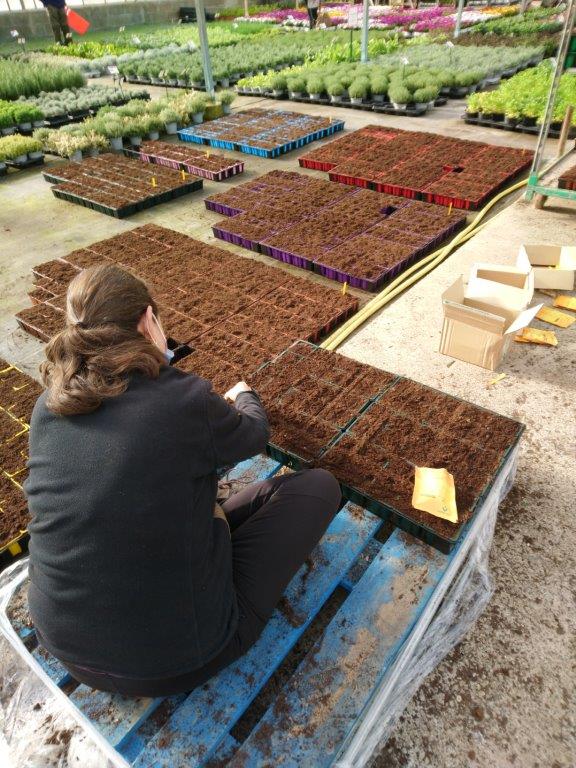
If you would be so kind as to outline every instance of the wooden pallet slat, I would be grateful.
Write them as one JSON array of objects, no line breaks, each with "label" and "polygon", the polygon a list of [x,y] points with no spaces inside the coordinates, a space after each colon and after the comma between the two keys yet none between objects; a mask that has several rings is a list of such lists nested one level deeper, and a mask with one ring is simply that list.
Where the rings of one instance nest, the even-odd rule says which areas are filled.
[{"label": "wooden pallet slat", "polygon": [[232,727],[249,705],[302,634],[381,524],[379,518],[348,503],[335,518],[323,538],[312,554],[310,566],[303,566],[290,584],[285,594],[285,609],[275,611],[258,642],[245,656],[224,670],[202,687],[193,691],[184,703],[150,742],[134,764],[136,768],[174,768],[204,765],[213,755]]},{"label": "wooden pallet slat", "polygon": [[31,654],[45,672],[55,684],[61,687],[72,679],[72,677],[66,668],[62,665],[60,661],[53,656],[45,649],[39,645],[33,650]]},{"label": "wooden pallet slat", "polygon": [[164,698],[147,698],[143,697],[131,698],[96,690],[82,683],[70,696],[70,700],[93,724],[109,743],[116,747],[120,746],[154,711],[162,702]]},{"label": "wooden pallet slat", "polygon": [[422,611],[445,570],[448,558],[430,547],[397,530],[390,537],[333,619],[323,637],[306,657],[290,681],[230,763],[230,768],[286,766],[329,766],[335,757],[338,749],[359,717],[374,687],[395,656]]}]

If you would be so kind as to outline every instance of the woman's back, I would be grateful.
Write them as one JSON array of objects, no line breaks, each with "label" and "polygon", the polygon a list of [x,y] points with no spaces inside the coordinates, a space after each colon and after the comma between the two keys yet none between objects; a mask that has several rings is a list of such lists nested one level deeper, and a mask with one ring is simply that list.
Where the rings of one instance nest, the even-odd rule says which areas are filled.
[{"label": "woman's back", "polygon": [[[26,485],[31,515],[31,569],[30,606],[35,623],[50,651],[63,660],[125,675],[148,676],[178,674],[196,668],[218,653],[234,631],[237,618],[231,571],[231,545],[226,525],[213,519],[216,490],[216,468],[221,461],[238,460],[234,425],[229,422],[238,414],[212,392],[207,381],[164,366],[157,380],[133,373],[127,392],[103,402],[95,412],[67,417],[48,411],[43,394],[33,413],[30,434],[30,475]],[[242,445],[242,454],[261,449],[266,424],[261,433]]]}]

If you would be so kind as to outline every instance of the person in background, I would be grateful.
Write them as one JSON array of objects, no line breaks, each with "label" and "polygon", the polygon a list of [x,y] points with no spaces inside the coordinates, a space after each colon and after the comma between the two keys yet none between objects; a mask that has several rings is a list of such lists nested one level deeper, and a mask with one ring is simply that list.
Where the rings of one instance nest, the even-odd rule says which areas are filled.
[{"label": "person in background", "polygon": [[71,33],[68,24],[65,0],[40,0],[47,11],[50,23],[56,43],[65,46],[71,42]]},{"label": "person in background", "polygon": [[47,389],[35,404],[29,432],[29,476],[25,484],[30,514],[29,608],[40,643],[59,659],[77,680],[98,689],[130,696],[167,696],[192,690],[245,653],[257,640],[293,576],[304,563],[339,509],[341,496],[337,479],[321,468],[286,474],[246,486],[217,505],[218,470],[264,451],[269,435],[268,418],[257,394],[243,381],[232,387],[224,398],[214,392],[209,381],[170,366],[170,353],[153,298],[143,281],[110,263],[83,270],[68,287],[65,328],[49,342],[41,372]]},{"label": "person in background", "polygon": [[317,22],[320,5],[320,0],[306,0],[306,5],[309,18],[310,28],[311,30],[315,27]]}]

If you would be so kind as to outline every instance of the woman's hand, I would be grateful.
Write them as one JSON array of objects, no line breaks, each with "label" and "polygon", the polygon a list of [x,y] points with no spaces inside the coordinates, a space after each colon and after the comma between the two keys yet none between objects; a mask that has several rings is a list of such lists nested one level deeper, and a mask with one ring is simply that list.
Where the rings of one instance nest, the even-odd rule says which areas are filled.
[{"label": "woman's hand", "polygon": [[252,388],[244,381],[240,381],[233,387],[225,393],[224,398],[233,402],[235,401],[238,395],[244,392],[251,392]]}]

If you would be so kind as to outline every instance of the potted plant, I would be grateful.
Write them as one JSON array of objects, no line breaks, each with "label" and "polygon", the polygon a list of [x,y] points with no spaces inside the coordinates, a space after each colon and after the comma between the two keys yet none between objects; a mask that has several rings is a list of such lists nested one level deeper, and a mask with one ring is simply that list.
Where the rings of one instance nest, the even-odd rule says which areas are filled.
[{"label": "potted plant", "polygon": [[178,86],[183,87],[189,87],[189,74],[186,67],[179,72],[177,82]]},{"label": "potted plant", "polygon": [[323,79],[317,75],[313,75],[308,78],[306,85],[306,89],[308,93],[311,100],[319,100],[321,96],[325,89],[325,85]]},{"label": "potted plant", "polygon": [[143,123],[142,117],[127,118],[124,125],[124,133],[129,139],[131,146],[139,146],[142,142],[142,138],[146,131],[146,127]]},{"label": "potted plant", "polygon": [[171,67],[166,70],[165,74],[165,78],[167,81],[169,86],[173,87],[178,85],[178,73],[176,69]]},{"label": "potted plant", "polygon": [[389,81],[385,76],[379,75],[375,75],[371,82],[371,91],[373,100],[378,103],[383,103],[389,88]]},{"label": "potted plant", "polygon": [[146,131],[149,140],[158,140],[160,136],[160,132],[164,129],[164,124],[161,118],[157,115],[150,114],[142,118]]},{"label": "potted plant", "polygon": [[360,79],[355,79],[350,85],[348,89],[350,99],[352,104],[361,104],[368,94],[369,88],[367,81]]},{"label": "potted plant", "polygon": [[428,85],[428,86],[415,90],[412,96],[416,107],[421,109],[424,108],[429,109],[430,103],[434,106],[434,102],[437,97],[439,92],[438,88],[432,85]]},{"label": "potted plant", "polygon": [[274,97],[279,97],[283,96],[287,89],[287,81],[286,77],[281,74],[275,74],[271,79],[271,85]]},{"label": "potted plant", "polygon": [[88,156],[95,157],[102,151],[108,149],[108,139],[103,135],[92,129],[87,131],[84,136],[86,144],[86,149]]},{"label": "potted plant", "polygon": [[230,114],[231,110],[231,105],[236,98],[236,94],[231,91],[224,91],[219,94],[219,98],[222,105],[223,112],[226,116],[226,114]]},{"label": "potted plant", "polygon": [[6,136],[15,133],[16,129],[12,112],[12,107],[11,107],[0,110],[0,123],[1,135]]},{"label": "potted plant", "polygon": [[123,147],[124,126],[119,118],[114,114],[110,114],[103,117],[102,130],[104,135],[108,138],[111,148],[116,151],[121,151]]},{"label": "potted plant", "polygon": [[178,128],[178,115],[173,109],[169,108],[164,108],[159,114],[159,116],[163,123],[164,123],[165,131],[168,135],[176,135]]},{"label": "potted plant", "polygon": [[295,76],[287,78],[287,85],[289,93],[289,97],[295,99],[302,98],[306,87],[306,83],[304,78],[300,76]]},{"label": "potted plant", "polygon": [[393,105],[396,110],[405,110],[408,104],[413,100],[409,90],[404,85],[398,84],[390,85],[389,92],[389,97]]},{"label": "potted plant", "polygon": [[202,123],[204,119],[204,114],[208,100],[206,95],[198,93],[193,96],[189,103],[189,110],[191,114],[193,123],[197,125]]},{"label": "potted plant", "polygon": [[327,81],[326,85],[326,89],[333,103],[341,103],[344,91],[344,86],[340,80],[335,79]]}]

